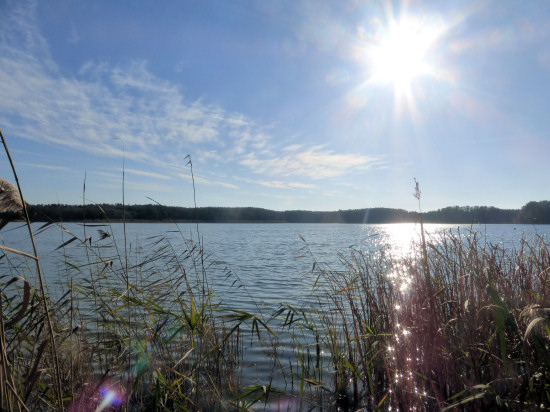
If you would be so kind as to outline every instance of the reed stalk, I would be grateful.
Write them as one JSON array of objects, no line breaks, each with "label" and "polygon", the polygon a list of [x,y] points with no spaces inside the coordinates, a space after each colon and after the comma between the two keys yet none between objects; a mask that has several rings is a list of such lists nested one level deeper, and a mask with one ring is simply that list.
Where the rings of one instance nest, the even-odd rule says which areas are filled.
[{"label": "reed stalk", "polygon": [[13,160],[9,151],[9,150],[5,139],[0,129],[0,137],[10,164],[19,193],[23,209],[23,215],[25,219],[33,249],[35,266],[37,275],[45,313],[47,318],[47,325],[49,334],[51,349],[54,365],[54,385],[56,392],[59,412],[63,410],[63,404],[60,373],[58,353],[57,351],[55,335],[54,331],[47,299],[46,298],[46,292],[43,277],[33,233],[26,205]]},{"label": "reed stalk", "polygon": [[[177,225],[175,239],[166,232],[132,244],[123,225],[124,250],[117,242],[116,229],[108,220],[98,226],[84,224],[83,233],[73,233],[64,225],[46,224],[34,233],[60,228],[61,250],[68,290],[57,301],[47,295],[26,209],[25,218],[33,246],[33,255],[0,244],[5,256],[3,262],[12,272],[11,281],[3,282],[0,294],[0,391],[2,408],[11,411],[60,409],[70,403],[69,411],[94,410],[257,410],[289,406],[298,410],[518,410],[548,410],[550,391],[550,259],[548,240],[541,237],[521,242],[517,249],[489,243],[478,233],[464,228],[429,234],[422,221],[419,184],[415,180],[415,197],[419,200],[420,234],[406,255],[396,255],[389,246],[367,252],[351,248],[338,252],[339,264],[333,267],[317,262],[306,243],[304,254],[314,263],[303,281],[313,285],[306,303],[284,302],[267,319],[239,276],[228,266],[221,276],[253,300],[258,314],[225,305],[209,275],[209,259],[196,221],[197,239],[188,239]],[[273,370],[267,380],[243,383],[245,349],[246,345],[261,349]],[[38,279],[38,294],[11,258],[34,260]],[[3,135],[2,140],[14,173],[21,199],[22,193]],[[284,335],[289,347],[280,347]]]}]

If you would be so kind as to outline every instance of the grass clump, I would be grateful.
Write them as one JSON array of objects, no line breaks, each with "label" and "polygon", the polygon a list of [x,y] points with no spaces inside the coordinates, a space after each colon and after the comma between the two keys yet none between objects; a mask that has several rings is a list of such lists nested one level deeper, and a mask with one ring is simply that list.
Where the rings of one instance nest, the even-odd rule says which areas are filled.
[{"label": "grass clump", "polygon": [[[253,335],[260,339],[260,327],[256,316],[242,312],[242,319],[224,318],[229,313],[215,296],[206,275],[207,260],[200,242],[185,237],[181,231],[177,244],[166,235],[149,237],[144,243],[132,244],[127,238],[124,224],[123,244],[118,244],[111,225],[83,225],[78,234],[59,224],[47,223],[37,229],[31,226],[21,192],[2,178],[0,182],[0,209],[3,228],[14,217],[23,218],[32,244],[30,253],[3,244],[0,249],[0,410],[40,410],[98,411],[105,410],[231,410],[240,407],[248,397],[241,385],[237,367],[243,358],[240,337],[251,323]],[[56,250],[62,252],[62,261],[57,264],[58,276],[65,279],[61,290],[47,290],[33,236],[58,229],[63,238]],[[3,135],[2,141],[17,178]],[[6,231],[18,230],[7,226]]]},{"label": "grass clump", "polygon": [[[129,245],[125,260],[109,226],[83,228],[82,233],[72,233],[65,226],[49,225],[38,232],[59,229],[64,238],[61,242],[63,258],[57,269],[62,289],[52,290],[45,296],[33,288],[26,255],[13,255],[5,249],[0,262],[4,327],[2,333],[4,364],[5,390],[11,390],[13,398],[2,396],[2,410],[61,410],[81,411],[110,409],[123,410],[232,410],[240,404],[239,397],[247,391],[242,387],[238,367],[242,361],[242,334],[261,339],[265,324],[257,323],[255,315],[241,312],[241,318],[234,319],[202,275],[207,260],[201,247],[191,239],[185,239],[182,234],[179,241],[164,235],[149,237],[143,244]],[[60,366],[61,405],[56,399],[53,376],[52,349],[45,333],[46,319],[42,300],[47,300],[56,341],[56,351]]]},{"label": "grass clump", "polygon": [[550,255],[545,238],[539,237],[530,243],[522,241],[520,247],[515,249],[483,242],[479,233],[459,230],[440,233],[414,245],[408,257],[393,257],[390,250],[384,249],[377,252],[361,252],[353,249],[348,255],[340,255],[345,270],[335,270],[318,266],[314,272],[319,300],[317,322],[306,322],[321,339],[321,344],[330,354],[329,358],[332,382],[325,381],[322,386],[330,388],[334,394],[332,404],[343,409],[388,410],[467,410],[498,409],[518,411],[548,409],[550,404]]}]

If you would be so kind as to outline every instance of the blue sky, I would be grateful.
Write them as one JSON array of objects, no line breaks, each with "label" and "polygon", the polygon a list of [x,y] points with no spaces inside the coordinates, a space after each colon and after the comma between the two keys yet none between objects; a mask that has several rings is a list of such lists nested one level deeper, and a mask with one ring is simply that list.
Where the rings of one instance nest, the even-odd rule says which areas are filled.
[{"label": "blue sky", "polygon": [[[187,155],[192,157],[198,206],[250,206],[277,209],[333,210],[372,207],[418,208],[412,195],[415,177],[421,184],[424,211],[455,205],[483,205],[517,209],[529,201],[549,199],[548,160],[550,153],[550,121],[548,101],[550,94],[550,2],[470,1],[451,2],[429,1],[237,1],[12,1],[0,0],[0,126],[15,162],[27,202],[82,204],[84,182],[86,203],[122,203],[122,172],[124,164],[126,203],[192,206],[193,190]],[[0,176],[14,181],[6,157],[2,154]]]}]

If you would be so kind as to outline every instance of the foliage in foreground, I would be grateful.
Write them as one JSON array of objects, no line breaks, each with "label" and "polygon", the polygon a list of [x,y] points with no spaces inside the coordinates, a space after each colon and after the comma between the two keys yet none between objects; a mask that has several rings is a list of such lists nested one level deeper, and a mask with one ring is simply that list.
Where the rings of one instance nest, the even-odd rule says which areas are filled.
[{"label": "foliage in foreground", "polygon": [[[533,410],[550,409],[550,252],[543,237],[514,250],[481,242],[478,233],[448,233],[426,242],[421,220],[421,240],[409,256],[391,257],[391,249],[370,253],[352,250],[341,258],[344,270],[315,265],[310,276],[315,277],[317,305],[299,307],[283,303],[270,319],[290,335],[294,357],[279,358],[278,336],[260,315],[220,306],[208,279],[206,260],[200,243],[183,239],[176,247],[165,236],[151,237],[145,248],[129,249],[125,231],[122,246],[102,227],[95,236],[75,235],[60,227],[67,237],[58,248],[62,250],[67,289],[53,300],[46,289],[28,213],[5,139],[0,135],[18,187],[0,183],[0,230],[14,217],[25,219],[33,252],[29,253],[0,244],[0,409],[9,411],[52,410],[88,411],[117,410],[246,410],[269,405],[279,409],[396,410]],[[245,388],[241,384],[243,354],[241,333],[247,324],[250,338],[266,349],[265,334],[270,335],[272,348],[265,353],[283,376],[272,386],[273,378]],[[547,223],[550,202],[530,202],[521,209],[519,221]],[[444,212],[458,212],[486,222],[486,210],[450,210]],[[350,211],[353,216],[365,219],[365,211]],[[71,259],[71,245],[81,253]],[[417,182],[415,196],[420,202],[420,190]],[[288,390],[290,397],[274,398]],[[325,221],[323,213],[314,217]]]},{"label": "foliage in foreground", "polygon": [[[393,257],[389,249],[369,253],[352,250],[340,257],[345,268],[337,270],[318,265],[307,275],[315,278],[317,305],[298,307],[285,303],[274,313],[270,324],[257,315],[219,305],[208,279],[207,259],[198,244],[182,237],[177,249],[165,236],[151,237],[146,245],[128,250],[104,230],[87,226],[90,234],[81,238],[64,229],[64,262],[60,274],[69,288],[54,301],[49,301],[57,344],[55,354],[50,343],[42,294],[33,288],[26,256],[4,249],[0,260],[2,296],[2,373],[0,382],[2,410],[155,410],[228,410],[261,409],[285,391],[292,399],[293,410],[303,409],[428,410],[541,410],[550,405],[550,254],[543,237],[512,250],[482,242],[479,233],[443,233],[415,246],[408,257]],[[244,334],[265,346],[267,334],[277,344],[276,333],[292,335],[294,356],[279,362],[282,379],[244,388],[241,384]],[[59,357],[62,394],[56,394],[54,358]],[[278,351],[270,349],[265,355],[276,357]],[[79,284],[70,283],[78,276]]]},{"label": "foliage in foreground", "polygon": [[[523,241],[517,250],[481,242],[479,232],[453,233],[440,233],[430,242],[416,244],[408,258],[392,258],[388,249],[373,253],[352,252],[342,258],[347,270],[321,269],[314,271],[321,296],[316,311],[317,317],[302,316],[304,312],[291,307],[282,308],[280,312],[316,333],[324,347],[328,348],[334,373],[332,382],[318,382],[340,394],[339,402],[344,408],[372,410],[533,410],[550,409],[550,256],[547,242],[541,237],[530,243]],[[310,380],[317,380],[318,370],[310,367]]]},{"label": "foliage in foreground", "polygon": [[[192,242],[183,240],[179,252],[164,236],[154,237],[138,250],[125,250],[108,232],[101,229],[90,236],[78,237],[62,228],[66,240],[62,243],[64,262],[57,275],[66,280],[67,290],[53,301],[32,288],[26,265],[27,257],[16,252],[2,254],[1,266],[3,326],[2,335],[3,368],[2,407],[7,410],[38,410],[53,409],[77,411],[99,410],[114,406],[130,410],[157,409],[206,410],[225,409],[224,404],[238,396],[235,368],[240,359],[238,337],[239,329],[244,322],[225,325],[222,317],[216,314],[217,308],[202,265],[202,250]],[[46,319],[43,307],[40,303],[43,299],[49,300],[57,346],[55,354],[44,335]],[[59,404],[54,381],[53,356],[58,356],[61,367],[60,377],[63,403]]]},{"label": "foliage in foreground", "polygon": [[[315,264],[309,276],[314,277],[316,304],[299,307],[284,302],[271,318],[271,325],[260,315],[222,306],[210,282],[207,260],[200,243],[182,237],[176,245],[164,235],[151,237],[142,245],[129,244],[125,229],[122,238],[113,237],[109,226],[101,226],[89,236],[90,224],[76,235],[59,225],[64,238],[58,249],[63,255],[58,275],[66,279],[64,293],[47,293],[25,204],[20,198],[33,250],[32,254],[0,244],[0,408],[7,411],[50,410],[90,411],[115,410],[246,410],[263,406],[289,409],[386,410],[546,410],[550,402],[550,252],[544,237],[514,249],[482,242],[478,233],[444,233],[427,242],[421,225],[421,239],[407,256],[392,257],[390,249],[367,253],[354,250],[341,255],[342,270]],[[266,349],[266,361],[277,367],[269,381],[243,388],[243,336]],[[272,325],[278,323],[281,332],[291,337],[292,357],[279,357],[278,337]],[[239,278],[228,269],[226,277],[240,288]],[[417,182],[415,198],[421,199]],[[46,224],[37,233],[53,227]]]}]

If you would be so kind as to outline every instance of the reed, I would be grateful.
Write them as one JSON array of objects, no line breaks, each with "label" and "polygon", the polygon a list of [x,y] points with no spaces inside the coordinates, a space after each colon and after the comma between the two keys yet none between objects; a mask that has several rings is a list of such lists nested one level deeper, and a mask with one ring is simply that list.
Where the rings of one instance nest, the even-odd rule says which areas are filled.
[{"label": "reed", "polygon": [[264,331],[275,336],[260,316],[223,306],[211,287],[202,284],[207,259],[195,240],[186,238],[181,231],[174,236],[154,236],[141,243],[129,242],[127,256],[119,250],[110,224],[86,226],[87,236],[72,232],[62,224],[48,224],[38,229],[39,235],[53,236],[53,230],[63,235],[58,247],[64,251],[58,270],[61,284],[66,284],[65,289],[56,293],[56,298],[44,297],[31,285],[26,256],[18,254],[13,257],[5,247],[1,264],[3,327],[2,334],[4,365],[10,365],[4,374],[4,392],[12,390],[12,396],[2,396],[2,408],[8,410],[39,410],[59,408],[52,379],[53,365],[45,355],[49,352],[49,340],[35,339],[48,325],[41,302],[45,298],[50,309],[60,365],[60,383],[64,404],[72,411],[100,410],[115,406],[130,410],[231,410],[240,405],[246,405],[259,395],[242,386],[238,367],[242,362],[242,341],[246,336],[253,340],[264,339]]},{"label": "reed", "polygon": [[[308,276],[315,303],[301,306],[285,301],[269,317],[226,305],[213,286],[209,264],[197,224],[196,237],[185,233],[175,224],[175,231],[138,240],[129,239],[109,223],[84,225],[81,231],[70,230],[63,224],[50,222],[33,228],[22,210],[30,241],[36,236],[58,236],[62,258],[57,267],[63,290],[51,294],[42,278],[37,250],[27,253],[4,244],[0,248],[0,409],[10,411],[43,410],[94,411],[111,410],[416,410],[540,410],[550,408],[550,253],[547,240],[541,237],[513,248],[487,243],[481,234],[465,229],[427,234],[422,227],[408,254],[396,256],[390,247],[367,253],[351,248],[339,254],[341,267],[332,268],[317,262],[305,243],[304,252],[314,261]],[[265,382],[243,384],[244,342],[261,348],[274,373]],[[235,272],[227,268],[225,280],[254,298]],[[19,229],[10,225],[1,228],[7,240],[9,231]],[[281,348],[279,341],[284,334],[290,346]],[[420,201],[420,190],[417,184],[415,194]],[[19,189],[21,209],[25,205]]]},{"label": "reed", "polygon": [[[317,305],[300,307],[286,303],[267,320],[258,315],[223,306],[212,287],[203,288],[203,264],[208,260],[196,243],[179,232],[177,242],[165,235],[153,236],[143,244],[129,242],[128,264],[121,260],[110,225],[87,227],[87,238],[70,232],[65,227],[51,224],[37,232],[62,231],[65,262],[61,271],[68,287],[56,300],[49,300],[60,363],[64,403],[74,410],[86,410],[84,404],[99,408],[107,393],[126,409],[205,410],[263,409],[261,405],[291,399],[296,409],[387,410],[423,410],[503,408],[511,410],[543,410],[550,392],[549,332],[550,328],[549,250],[543,238],[514,250],[485,243],[479,233],[467,231],[447,232],[425,238],[430,277],[425,277],[423,242],[416,243],[409,256],[393,256],[390,248],[368,253],[352,250],[340,256],[343,267],[336,270],[316,264],[309,276],[314,277]],[[26,256],[6,252],[1,267],[11,273],[2,279],[3,351],[6,366],[3,391],[14,395],[2,397],[4,410],[58,409],[53,378],[54,367],[47,338],[35,339],[47,324],[41,295],[24,273]],[[272,362],[284,379],[243,387],[242,382],[243,340],[252,339],[265,348],[266,362]],[[293,357],[283,357],[276,348],[278,335],[291,333]],[[131,305],[132,317],[126,315]]]},{"label": "reed", "polygon": [[323,296],[317,321],[307,322],[321,338],[321,345],[332,354],[329,359],[333,382],[322,382],[334,392],[331,404],[342,409],[390,410],[481,410],[485,409],[538,410],[549,408],[550,384],[550,253],[545,239],[539,238],[533,243],[522,242],[520,248],[515,250],[482,242],[479,232],[442,232],[431,238],[419,239],[408,257],[392,257],[389,250],[367,253],[356,251],[341,256],[346,270],[335,270],[320,267],[313,273],[317,280],[319,297]]},{"label": "reed", "polygon": [[[237,366],[242,363],[242,334],[261,340],[265,329],[275,336],[260,316],[223,307],[209,284],[206,275],[207,259],[198,237],[190,239],[176,227],[176,236],[159,235],[134,243],[123,233],[123,245],[118,245],[106,215],[106,224],[96,225],[86,224],[75,234],[62,224],[52,222],[32,228],[27,218],[25,222],[34,245],[34,235],[54,237],[57,230],[61,239],[57,248],[64,256],[57,267],[63,290],[50,293],[39,271],[33,274],[31,264],[40,261],[35,247],[33,255],[2,244],[0,252],[0,350],[0,410],[62,410],[77,411],[128,410],[231,410],[253,402],[258,395],[241,385]],[[12,214],[13,187],[2,181],[4,206]],[[38,279],[39,289],[35,288],[33,279]],[[18,216],[26,216],[23,209]]]}]

